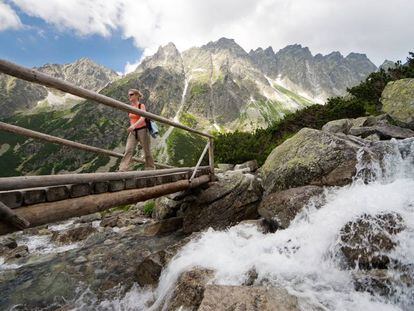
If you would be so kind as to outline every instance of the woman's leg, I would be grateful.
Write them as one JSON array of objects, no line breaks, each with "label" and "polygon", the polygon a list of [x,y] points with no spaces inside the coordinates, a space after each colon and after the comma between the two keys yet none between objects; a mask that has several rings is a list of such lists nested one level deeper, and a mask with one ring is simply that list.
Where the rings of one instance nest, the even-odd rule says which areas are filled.
[{"label": "woman's leg", "polygon": [[127,140],[125,151],[124,155],[122,159],[119,167],[119,171],[128,171],[131,163],[134,152],[138,142],[136,138],[135,137],[135,133],[129,133]]},{"label": "woman's leg", "polygon": [[152,158],[150,147],[150,137],[148,131],[148,129],[141,129],[143,130],[138,130],[138,136],[140,143],[143,148],[145,157],[145,170],[154,170],[155,168],[153,157]]}]

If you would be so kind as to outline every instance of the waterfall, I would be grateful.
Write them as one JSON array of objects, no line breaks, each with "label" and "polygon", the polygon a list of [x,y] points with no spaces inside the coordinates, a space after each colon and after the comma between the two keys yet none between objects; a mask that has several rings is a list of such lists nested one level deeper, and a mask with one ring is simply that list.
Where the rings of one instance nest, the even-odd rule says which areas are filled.
[{"label": "waterfall", "polygon": [[[326,188],[320,197],[315,197],[302,212],[298,215],[287,229],[278,231],[272,234],[263,234],[253,225],[238,225],[224,231],[207,230],[197,239],[191,241],[180,251],[162,272],[158,288],[152,291],[135,287],[122,299],[100,303],[98,310],[147,310],[145,303],[155,300],[153,308],[158,308],[168,296],[181,273],[196,266],[213,269],[216,275],[211,283],[225,285],[241,285],[247,278],[248,272],[254,269],[258,275],[254,285],[282,286],[298,298],[302,310],[414,310],[414,296],[412,288],[398,282],[391,283],[393,294],[387,297],[356,290],[353,276],[360,272],[359,268],[344,268],[344,259],[340,249],[341,245],[340,232],[344,225],[365,214],[372,215],[389,212],[398,213],[404,221],[405,229],[393,237],[396,247],[388,255],[411,269],[407,272],[413,279],[414,270],[414,138],[401,141],[391,140],[388,144],[386,157],[370,159],[363,154],[368,151],[362,149],[358,154],[357,177],[349,186]],[[398,276],[398,270],[391,265],[386,272],[391,276]],[[361,173],[368,170],[371,174],[369,180]]]},{"label": "waterfall", "polygon": [[[160,155],[160,162],[164,163],[168,163],[168,155],[166,142],[172,131],[173,131],[174,127],[170,126],[169,127],[168,129],[161,138],[158,144],[160,147],[158,148],[162,151]],[[184,87],[183,92],[181,98],[180,105],[173,119],[174,122],[179,122],[180,116],[182,112],[185,102],[186,95],[189,83],[191,79],[191,76],[187,77],[185,77],[184,83]]]}]

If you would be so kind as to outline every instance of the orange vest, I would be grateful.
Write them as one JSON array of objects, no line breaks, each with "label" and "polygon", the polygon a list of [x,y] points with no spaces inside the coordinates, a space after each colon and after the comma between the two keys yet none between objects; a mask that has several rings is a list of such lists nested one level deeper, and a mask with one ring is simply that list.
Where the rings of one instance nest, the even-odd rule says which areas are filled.
[{"label": "orange vest", "polygon": [[[139,119],[140,121],[141,116],[131,113],[129,113],[129,117],[131,126],[137,122]],[[137,105],[133,104],[131,105],[132,107],[140,109],[139,106],[141,107],[141,110],[146,111],[145,106],[144,104],[140,104],[138,103]],[[140,126],[136,127],[136,129],[142,128],[146,127],[146,123],[145,122]]]}]

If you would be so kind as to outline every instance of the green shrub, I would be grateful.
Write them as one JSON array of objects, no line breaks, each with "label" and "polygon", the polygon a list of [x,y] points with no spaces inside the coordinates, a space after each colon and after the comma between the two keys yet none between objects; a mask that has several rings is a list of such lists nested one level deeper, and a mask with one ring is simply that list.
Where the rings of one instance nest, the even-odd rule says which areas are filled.
[{"label": "green shrub", "polygon": [[144,214],[148,216],[148,217],[152,217],[151,216],[155,208],[155,202],[154,200],[150,200],[146,202],[143,208],[143,210]]}]

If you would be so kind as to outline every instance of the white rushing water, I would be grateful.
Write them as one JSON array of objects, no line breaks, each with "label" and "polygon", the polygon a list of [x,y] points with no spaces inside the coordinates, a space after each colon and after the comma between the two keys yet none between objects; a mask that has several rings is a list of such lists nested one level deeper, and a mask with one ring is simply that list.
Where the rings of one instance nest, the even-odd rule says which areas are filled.
[{"label": "white rushing water", "polygon": [[[345,269],[340,249],[340,229],[347,223],[364,214],[375,215],[386,212],[395,212],[402,216],[406,228],[395,236],[396,247],[388,256],[412,268],[408,273],[413,277],[414,255],[414,139],[397,142],[393,140],[393,150],[383,163],[363,162],[363,150],[359,154],[359,161],[357,169],[360,174],[370,167],[372,179],[369,183],[356,179],[350,186],[326,188],[324,194],[325,202],[321,208],[316,208],[318,198],[311,202],[303,212],[299,214],[287,229],[278,231],[273,234],[263,234],[251,225],[239,225],[224,231],[207,230],[199,239],[191,241],[174,258],[163,272],[158,287],[153,292],[135,287],[124,297],[116,300],[103,302],[95,308],[103,310],[147,310],[146,302],[155,300],[153,307],[160,305],[167,299],[175,282],[182,272],[196,266],[216,270],[215,277],[212,283],[227,285],[241,285],[247,278],[248,271],[255,269],[258,275],[254,285],[266,284],[282,286],[290,293],[298,297],[302,310],[414,310],[414,298],[413,289],[398,283],[392,285],[395,294],[387,298],[355,290],[353,276],[358,269]],[[390,267],[387,273],[392,276],[399,274]]]}]

